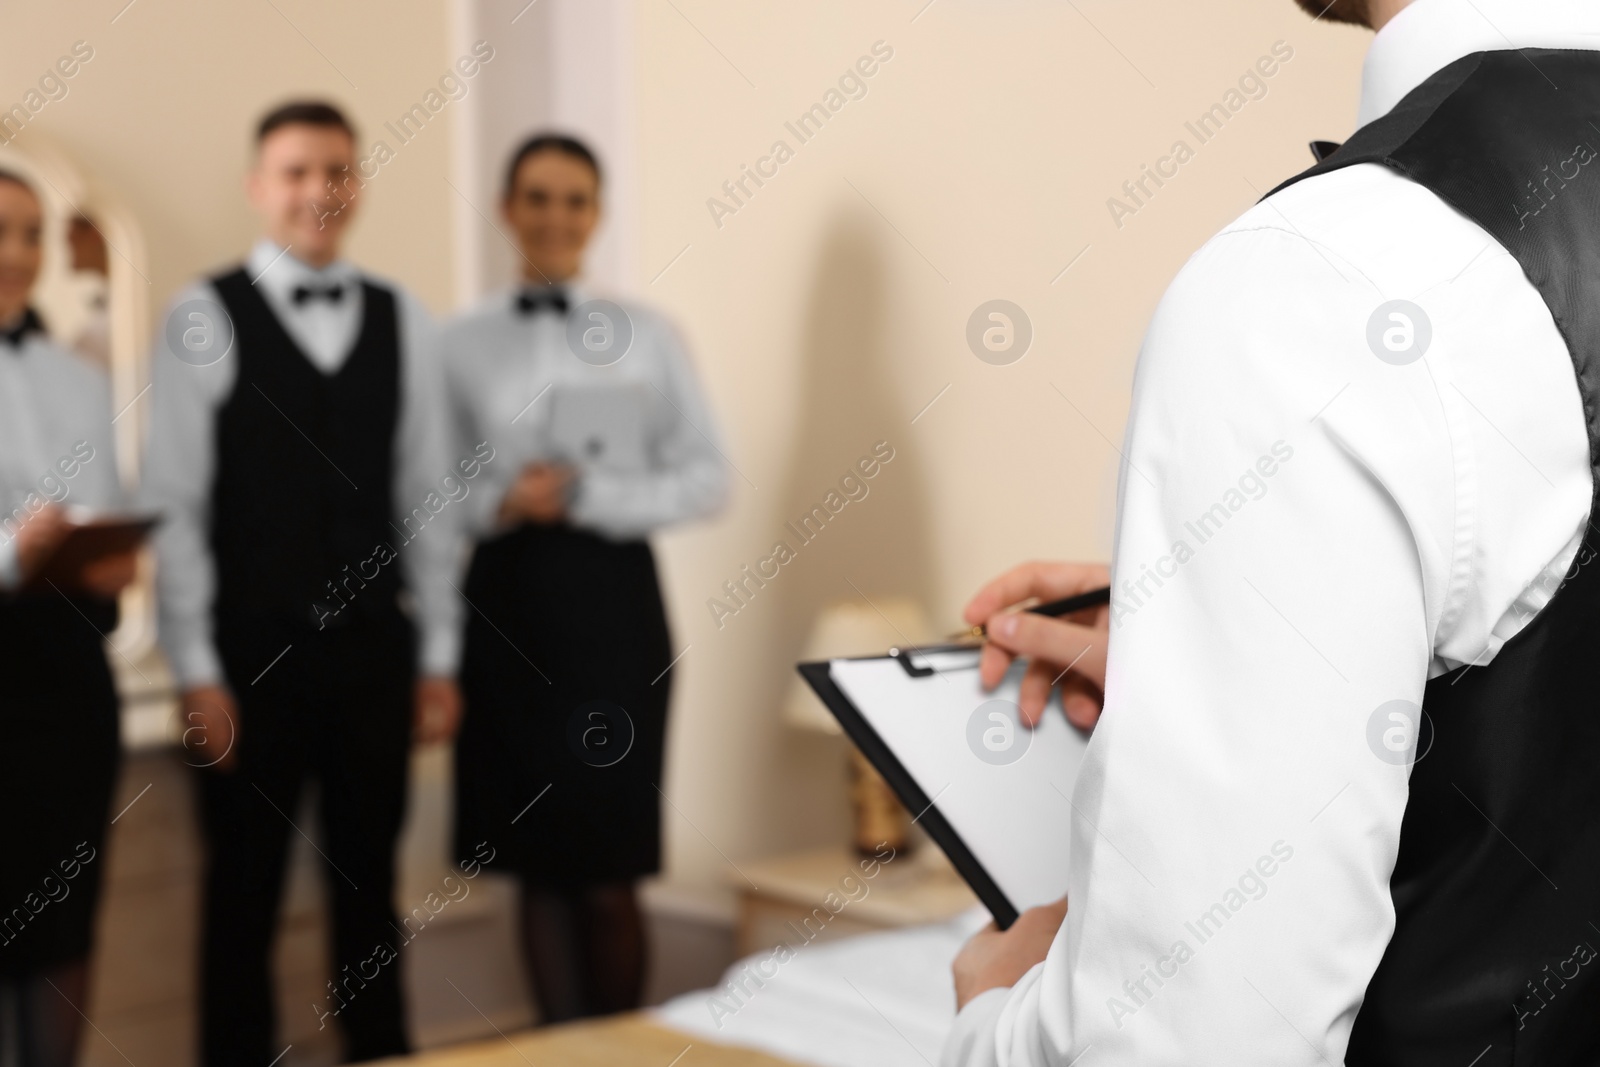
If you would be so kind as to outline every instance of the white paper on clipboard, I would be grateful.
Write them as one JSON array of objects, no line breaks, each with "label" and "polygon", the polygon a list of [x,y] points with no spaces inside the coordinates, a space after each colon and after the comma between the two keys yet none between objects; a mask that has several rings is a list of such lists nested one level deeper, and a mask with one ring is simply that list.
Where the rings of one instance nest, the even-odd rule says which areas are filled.
[{"label": "white paper on clipboard", "polygon": [[1073,790],[1089,736],[1067,723],[1055,692],[1040,724],[1031,731],[1019,721],[1016,700],[1025,663],[1015,663],[1000,685],[988,693],[980,690],[976,650],[914,656],[913,664],[934,667],[934,674],[914,678],[897,658],[837,659],[828,664],[832,680],[942,815],[971,854],[1018,911],[1060,899],[1066,893]]}]

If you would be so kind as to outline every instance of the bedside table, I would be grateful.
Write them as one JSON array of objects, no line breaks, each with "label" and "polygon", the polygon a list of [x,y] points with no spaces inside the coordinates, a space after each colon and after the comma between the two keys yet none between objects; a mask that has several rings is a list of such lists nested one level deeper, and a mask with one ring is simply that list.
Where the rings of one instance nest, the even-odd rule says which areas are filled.
[{"label": "bedside table", "polygon": [[734,873],[733,880],[740,890],[735,946],[741,956],[797,939],[829,940],[898,927],[945,921],[978,903],[976,898],[935,845],[921,841],[916,851],[903,851],[886,861],[860,856],[847,846],[765,859],[740,865],[748,881]]}]

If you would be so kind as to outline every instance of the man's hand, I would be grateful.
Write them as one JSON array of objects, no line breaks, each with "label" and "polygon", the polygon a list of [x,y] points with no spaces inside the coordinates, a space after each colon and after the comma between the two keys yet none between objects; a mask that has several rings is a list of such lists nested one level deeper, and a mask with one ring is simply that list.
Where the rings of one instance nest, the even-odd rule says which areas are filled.
[{"label": "man's hand", "polygon": [[545,524],[559,522],[566,514],[568,488],[574,477],[573,468],[561,464],[533,463],[524,466],[502,502],[499,518],[503,525],[512,525],[524,521]]},{"label": "man's hand", "polygon": [[462,713],[462,697],[454,679],[447,677],[423,677],[416,682],[415,693],[414,738],[419,745],[431,745],[447,741],[455,735]]},{"label": "man's hand", "polygon": [[131,550],[105,556],[86,564],[77,577],[77,587],[105,599],[113,599],[138,576],[138,554]]},{"label": "man's hand", "polygon": [[952,964],[958,1011],[972,999],[988,989],[1011,987],[1035,965],[1045,958],[1067,913],[1067,901],[1065,897],[1058,902],[1030,909],[1022,913],[1009,929],[1002,932],[992,923],[969,940]]},{"label": "man's hand", "polygon": [[1018,655],[1030,660],[1020,685],[1019,706],[1023,720],[1030,726],[1040,721],[1054,684],[1061,686],[1063,707],[1069,721],[1083,730],[1093,726],[1102,710],[1110,606],[1097,607],[1057,619],[1011,610],[1029,600],[1052,601],[1108,586],[1109,570],[1104,565],[1042,562],[1019,565],[985,585],[966,606],[963,616],[970,625],[987,624],[988,637],[980,662],[980,679],[985,689],[994,688]]},{"label": "man's hand", "polygon": [[239,736],[239,716],[234,698],[223,686],[207,685],[184,690],[181,699],[181,712],[185,728],[181,741],[191,754],[191,763],[197,766],[214,768],[219,771],[231,771],[237,762],[237,744]]},{"label": "man's hand", "polygon": [[70,530],[70,526],[60,508],[53,505],[47,505],[23,523],[16,536],[16,553],[22,581],[26,582],[55,551]]}]

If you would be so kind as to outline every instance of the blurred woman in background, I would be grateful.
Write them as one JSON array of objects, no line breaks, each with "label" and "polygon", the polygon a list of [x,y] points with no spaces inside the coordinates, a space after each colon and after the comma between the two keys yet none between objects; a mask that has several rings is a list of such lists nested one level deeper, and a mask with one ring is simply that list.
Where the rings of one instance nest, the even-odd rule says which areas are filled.
[{"label": "blurred woman in background", "polygon": [[646,937],[634,882],[660,869],[660,780],[673,651],[648,534],[667,525],[715,513],[726,495],[727,477],[711,418],[680,340],[666,318],[636,303],[600,300],[578,280],[586,247],[600,217],[601,169],[591,150],[571,137],[535,135],[515,152],[506,170],[501,211],[518,241],[522,279],[449,324],[442,347],[464,454],[493,455],[464,504],[477,546],[464,594],[471,605],[461,675],[466,710],[456,749],[458,854],[521,877],[523,948],[544,1023],[629,1009],[642,999]]},{"label": "blurred woman in background", "polygon": [[0,1012],[0,1048],[17,1048],[24,1067],[69,1067],[74,1061],[86,993],[94,911],[105,861],[102,852],[119,752],[118,699],[101,639],[117,625],[116,594],[135,577],[133,554],[105,557],[69,575],[48,564],[72,525],[64,506],[110,509],[120,501],[109,389],[105,374],[51,341],[29,301],[42,262],[43,209],[33,188],[16,174],[0,171],[0,686],[0,730],[0,811],[7,813],[0,846],[0,984],[10,1010]]}]

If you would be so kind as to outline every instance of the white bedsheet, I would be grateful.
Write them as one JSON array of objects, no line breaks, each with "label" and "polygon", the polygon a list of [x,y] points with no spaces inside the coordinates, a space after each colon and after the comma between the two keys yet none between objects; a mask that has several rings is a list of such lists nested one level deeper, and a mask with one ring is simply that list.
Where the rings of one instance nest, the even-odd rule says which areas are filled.
[{"label": "white bedsheet", "polygon": [[922,1067],[935,1063],[956,1013],[949,965],[966,939],[989,920],[988,912],[979,907],[949,922],[798,946],[783,963],[769,949],[735,963],[723,977],[722,986],[680,995],[655,1010],[658,1021],[694,1036],[760,1050],[795,1061],[827,1067]]}]

